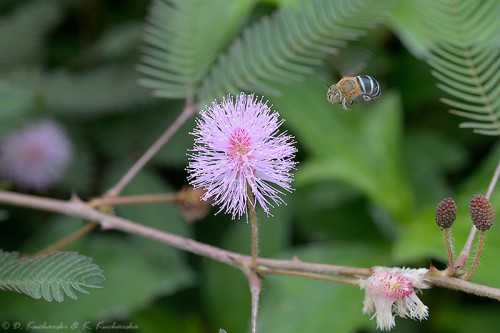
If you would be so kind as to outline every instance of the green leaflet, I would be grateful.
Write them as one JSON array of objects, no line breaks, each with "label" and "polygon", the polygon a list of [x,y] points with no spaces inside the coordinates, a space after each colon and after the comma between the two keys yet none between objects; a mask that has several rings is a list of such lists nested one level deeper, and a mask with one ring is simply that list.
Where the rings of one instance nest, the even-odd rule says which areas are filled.
[{"label": "green leaflet", "polygon": [[143,39],[146,44],[141,65],[137,68],[145,77],[139,81],[142,85],[153,89],[155,97],[180,98],[191,95],[197,88],[217,57],[219,52],[236,32],[251,8],[254,1],[250,0],[237,1],[217,0],[208,1],[200,0],[155,0],[151,6]]},{"label": "green leaflet", "polygon": [[434,43],[428,56],[428,62],[433,69],[432,74],[439,80],[438,87],[453,98],[443,98],[442,102],[451,107],[450,113],[470,119],[473,121],[461,123],[460,127],[473,129],[476,133],[486,135],[500,135],[500,49],[498,45],[498,18],[500,14],[500,4],[497,0],[477,1],[457,0],[419,1],[423,21]]},{"label": "green leaflet", "polygon": [[[139,110],[146,105],[151,105],[158,101],[151,97],[148,90],[137,86],[138,74],[129,67],[109,65],[80,72],[72,72],[66,69],[42,72],[40,68],[31,67],[25,68],[21,71],[12,71],[4,73],[0,85],[0,106],[3,107],[0,113],[0,118],[12,115],[26,120],[26,114],[30,111],[43,109],[43,111],[53,115],[81,116],[94,117],[125,112],[135,110]],[[9,124],[9,128],[14,126]]]},{"label": "green leaflet", "polygon": [[88,116],[105,115],[137,109],[141,106],[150,104],[154,101],[146,89],[137,86],[137,73],[130,69],[119,66],[108,66],[106,67],[87,71],[83,73],[70,73],[66,71],[60,71],[48,73],[41,75],[34,87],[39,93],[46,109],[53,113],[77,116],[83,115]]},{"label": "green leaflet", "polygon": [[53,300],[61,303],[64,299],[64,295],[77,300],[76,291],[86,294],[90,294],[85,288],[101,288],[100,284],[104,281],[103,271],[100,267],[92,263],[92,259],[74,252],[54,252],[48,255],[31,258],[19,257],[19,253],[15,252],[5,252],[0,249],[0,290],[9,290],[24,294],[36,299],[43,298],[49,302]]},{"label": "green leaflet", "polygon": [[420,18],[416,13],[420,3],[416,1],[397,1],[392,9],[387,21],[393,33],[397,35],[399,40],[403,43],[408,51],[414,56],[419,59],[421,59],[428,54],[429,48],[432,43],[431,37],[426,32],[425,27],[422,26]]},{"label": "green leaflet", "polygon": [[[7,81],[0,80],[0,110],[3,110],[0,113],[0,122],[6,122],[16,117],[17,117],[28,109],[34,102],[34,97],[30,90],[20,87]],[[12,123],[7,126],[3,125],[8,128],[12,128]],[[0,128],[0,134],[2,131]]]},{"label": "green leaflet", "polygon": [[112,28],[107,31],[104,31],[102,36],[91,46],[87,49],[83,51],[83,59],[87,61],[102,62],[103,60],[108,61],[116,61],[118,59],[126,59],[129,57],[133,56],[135,61],[136,52],[137,48],[141,41],[142,37],[142,31],[143,25],[142,21],[133,21]]},{"label": "green leaflet", "polygon": [[63,11],[61,7],[57,2],[51,1],[28,2],[9,15],[0,18],[0,50],[0,70],[9,69],[34,59],[38,59],[45,45],[44,38],[56,24],[58,24],[63,15]]}]

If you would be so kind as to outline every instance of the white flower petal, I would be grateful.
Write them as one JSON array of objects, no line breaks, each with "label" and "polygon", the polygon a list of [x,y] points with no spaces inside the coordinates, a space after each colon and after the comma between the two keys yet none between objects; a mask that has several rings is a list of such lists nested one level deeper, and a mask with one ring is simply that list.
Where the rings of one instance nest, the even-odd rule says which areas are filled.
[{"label": "white flower petal", "polygon": [[415,292],[415,289],[428,288],[430,287],[425,276],[427,269],[392,268],[382,267],[374,267],[372,275],[366,279],[360,279],[360,285],[361,289],[365,290],[365,298],[363,304],[363,313],[368,314],[373,314],[377,321],[377,328],[381,330],[391,330],[395,325],[395,314],[403,318],[408,318],[422,320],[428,318],[428,309],[418,297]]}]

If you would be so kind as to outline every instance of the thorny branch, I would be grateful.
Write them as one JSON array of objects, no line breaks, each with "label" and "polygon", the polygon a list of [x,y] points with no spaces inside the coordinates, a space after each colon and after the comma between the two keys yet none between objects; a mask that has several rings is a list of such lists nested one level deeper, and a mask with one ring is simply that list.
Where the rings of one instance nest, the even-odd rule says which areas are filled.
[{"label": "thorny branch", "polygon": [[[156,229],[119,217],[103,213],[91,207],[86,203],[75,197],[67,201],[40,197],[6,191],[0,191],[0,202],[7,204],[59,213],[84,219],[91,222],[100,224],[101,228],[119,230],[131,234],[142,236],[177,248],[186,251],[215,260],[248,272],[251,265],[251,256],[225,250],[220,248]],[[283,260],[263,258],[257,258],[256,273],[267,274],[273,274],[274,269],[278,274],[301,275],[297,272],[310,273],[307,277],[312,278],[320,278],[324,276],[349,276],[354,277],[371,275],[371,268],[341,266],[300,261],[297,257],[290,260]],[[500,289],[484,286],[452,277],[434,276],[429,279],[434,285],[490,298],[500,301]]]}]

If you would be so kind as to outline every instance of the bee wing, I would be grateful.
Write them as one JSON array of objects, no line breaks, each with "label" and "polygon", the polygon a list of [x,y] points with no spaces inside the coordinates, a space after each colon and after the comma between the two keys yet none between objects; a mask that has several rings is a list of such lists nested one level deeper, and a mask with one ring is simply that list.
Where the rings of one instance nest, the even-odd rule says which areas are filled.
[{"label": "bee wing", "polygon": [[358,46],[353,46],[343,50],[333,58],[333,66],[340,72],[343,77],[348,76],[354,76],[360,73],[367,65],[372,55],[371,51],[365,48]]}]

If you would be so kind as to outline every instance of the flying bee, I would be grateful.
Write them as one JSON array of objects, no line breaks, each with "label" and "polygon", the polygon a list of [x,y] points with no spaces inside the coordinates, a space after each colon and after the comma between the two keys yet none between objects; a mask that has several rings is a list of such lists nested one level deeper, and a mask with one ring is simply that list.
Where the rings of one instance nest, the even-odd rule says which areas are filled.
[{"label": "flying bee", "polygon": [[357,97],[361,96],[364,101],[370,101],[374,100],[380,96],[381,91],[379,83],[372,77],[367,75],[361,75],[352,77],[350,76],[344,77],[337,83],[329,87],[327,94],[327,100],[332,104],[341,103],[344,110],[351,110],[345,105],[347,104],[352,105]]}]

